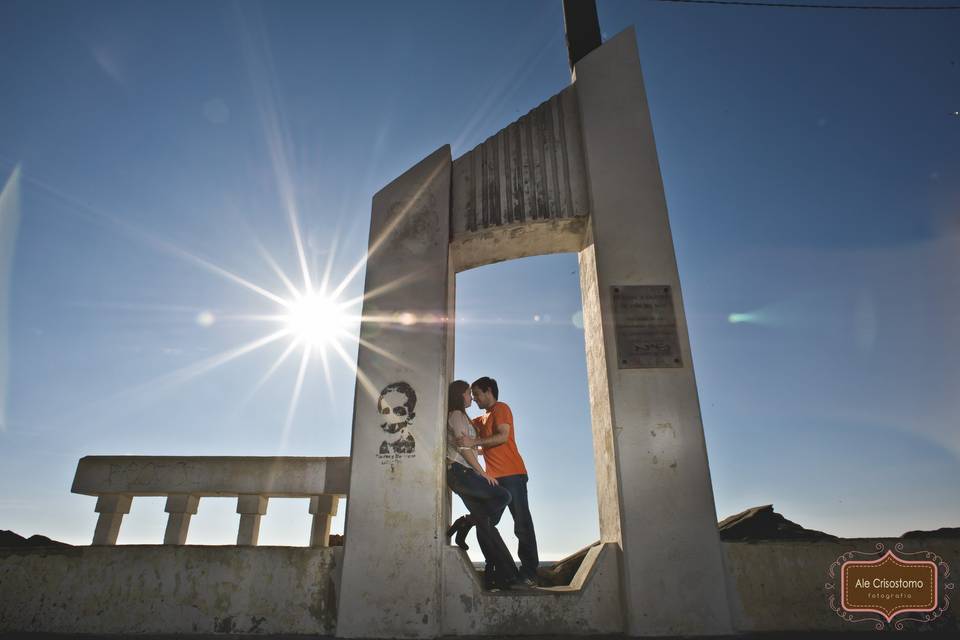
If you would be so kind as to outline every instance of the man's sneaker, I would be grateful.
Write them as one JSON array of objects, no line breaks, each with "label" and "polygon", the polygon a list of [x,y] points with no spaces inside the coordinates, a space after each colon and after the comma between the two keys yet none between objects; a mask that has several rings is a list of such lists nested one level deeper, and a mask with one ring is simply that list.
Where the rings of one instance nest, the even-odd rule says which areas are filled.
[{"label": "man's sneaker", "polygon": [[518,584],[522,585],[528,588],[534,588],[538,586],[537,581],[529,577],[519,577]]}]

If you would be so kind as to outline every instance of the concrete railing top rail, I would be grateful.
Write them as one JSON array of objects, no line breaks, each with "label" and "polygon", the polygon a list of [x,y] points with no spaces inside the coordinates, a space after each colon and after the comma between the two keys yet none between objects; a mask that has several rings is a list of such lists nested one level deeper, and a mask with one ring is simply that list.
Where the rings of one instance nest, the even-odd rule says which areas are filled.
[{"label": "concrete railing top rail", "polygon": [[96,496],[119,494],[135,496],[167,496],[175,494],[187,494],[200,497],[218,496],[258,495],[265,497],[310,497],[318,495],[346,496],[348,492],[350,457],[259,457],[177,456],[86,456],[79,461],[71,491],[75,493]]}]

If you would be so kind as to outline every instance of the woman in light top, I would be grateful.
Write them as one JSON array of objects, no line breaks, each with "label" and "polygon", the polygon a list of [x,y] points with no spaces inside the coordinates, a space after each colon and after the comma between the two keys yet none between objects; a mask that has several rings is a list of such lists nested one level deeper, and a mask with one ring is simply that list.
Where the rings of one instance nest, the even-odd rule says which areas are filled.
[{"label": "woman in light top", "polygon": [[499,486],[496,479],[486,473],[479,463],[475,449],[468,447],[456,447],[457,438],[463,436],[477,437],[474,428],[465,410],[472,402],[470,385],[466,381],[458,380],[451,383],[448,390],[447,449],[447,482],[451,490],[460,496],[470,515],[459,518],[447,531],[447,537],[456,534],[457,545],[466,550],[465,538],[471,527],[477,526],[477,539],[486,562],[484,581],[485,587],[492,590],[508,589],[519,580],[516,564],[496,528],[491,523],[490,518],[493,513],[500,513],[511,499],[508,491]]}]

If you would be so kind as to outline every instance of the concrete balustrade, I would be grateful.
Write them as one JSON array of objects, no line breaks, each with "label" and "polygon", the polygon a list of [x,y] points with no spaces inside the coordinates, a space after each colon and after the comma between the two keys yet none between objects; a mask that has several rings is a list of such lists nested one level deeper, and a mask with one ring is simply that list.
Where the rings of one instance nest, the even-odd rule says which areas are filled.
[{"label": "concrete balustrade", "polygon": [[196,457],[138,456],[88,456],[79,460],[71,492],[98,497],[95,510],[99,514],[92,545],[115,545],[124,514],[129,513],[133,497],[142,496],[165,496],[168,519],[163,541],[164,545],[185,545],[191,519],[197,512],[200,499],[204,497],[237,497],[237,513],[241,514],[236,545],[257,546],[261,519],[266,514],[269,498],[310,498],[309,511],[313,518],[309,545],[316,547],[328,547],[331,518],[336,514],[340,498],[348,494],[350,460],[346,457]]}]

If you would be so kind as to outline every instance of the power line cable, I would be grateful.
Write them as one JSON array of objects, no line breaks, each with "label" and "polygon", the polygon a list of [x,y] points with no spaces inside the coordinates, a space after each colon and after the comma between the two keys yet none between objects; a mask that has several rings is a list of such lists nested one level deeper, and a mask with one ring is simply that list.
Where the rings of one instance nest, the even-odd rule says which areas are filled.
[{"label": "power line cable", "polygon": [[688,4],[740,6],[775,8],[808,9],[841,10],[884,11],[951,11],[960,10],[960,5],[835,5],[786,2],[782,3],[758,1],[754,2],[746,0],[648,0],[654,2]]}]

